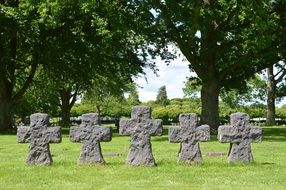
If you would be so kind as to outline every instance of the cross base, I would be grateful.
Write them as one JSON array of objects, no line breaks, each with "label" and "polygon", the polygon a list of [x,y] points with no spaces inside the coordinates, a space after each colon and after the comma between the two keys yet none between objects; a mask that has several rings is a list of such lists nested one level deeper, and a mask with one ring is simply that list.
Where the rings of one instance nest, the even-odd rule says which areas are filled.
[{"label": "cross base", "polygon": [[105,164],[105,162],[102,155],[101,150],[99,143],[94,143],[90,144],[88,141],[88,143],[84,143],[84,144],[81,151],[79,161],[78,159],[78,164],[82,165],[85,164]]},{"label": "cross base", "polygon": [[49,148],[49,145],[47,144],[42,144],[42,147],[41,145],[31,144],[30,146],[30,150],[27,157],[26,162],[27,164],[32,165],[51,165],[53,162]]},{"label": "cross base", "polygon": [[178,162],[183,163],[190,164],[195,163],[199,163],[203,161],[202,158],[201,152],[200,150],[199,143],[192,144],[188,143],[182,143],[181,152],[180,150],[179,155]]},{"label": "cross base", "polygon": [[247,142],[243,141],[239,143],[231,143],[230,146],[230,151],[228,157],[228,161],[231,162],[252,162],[254,161],[252,153],[251,148],[250,142]]},{"label": "cross base", "polygon": [[156,166],[155,160],[152,153],[152,149],[149,135],[144,138],[141,137],[141,138],[139,141],[138,138],[134,138],[136,139],[135,141],[133,137],[132,139],[131,146],[127,157],[126,159],[126,163],[133,166],[141,166],[139,165],[148,166]]}]

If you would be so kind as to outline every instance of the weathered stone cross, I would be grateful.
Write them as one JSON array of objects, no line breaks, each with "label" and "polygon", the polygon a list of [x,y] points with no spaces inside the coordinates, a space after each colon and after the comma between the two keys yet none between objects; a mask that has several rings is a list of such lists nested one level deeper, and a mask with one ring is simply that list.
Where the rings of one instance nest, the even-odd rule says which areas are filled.
[{"label": "weathered stone cross", "polygon": [[131,116],[131,120],[120,120],[119,133],[123,135],[131,135],[131,143],[128,155],[125,163],[136,166],[142,165],[149,166],[155,166],[156,164],[152,153],[151,140],[151,135],[162,135],[163,130],[162,125],[162,119],[154,119],[156,120],[151,119],[151,108],[146,106],[136,106],[132,108]]},{"label": "weathered stone cross", "polygon": [[244,162],[249,162],[253,161],[253,158],[251,150],[251,142],[261,142],[262,140],[262,130],[260,127],[256,126],[250,127],[249,124],[249,118],[248,114],[244,113],[233,113],[230,117],[231,121],[231,125],[227,125],[221,126],[218,129],[218,140],[223,143],[231,143],[229,152],[228,156],[228,160],[231,162],[235,162],[239,161]]},{"label": "weathered stone cross", "polygon": [[196,114],[192,113],[189,113],[185,114],[180,114],[179,118],[180,126],[181,127],[170,127],[169,130],[169,141],[175,143],[181,143],[181,148],[179,152],[179,155],[178,162],[186,163],[190,164],[193,163],[197,163],[202,161],[202,157],[199,144],[199,141],[206,141],[210,140],[210,128],[208,125],[204,125],[197,127],[197,122],[198,120]]},{"label": "weathered stone cross", "polygon": [[78,127],[71,127],[70,132],[70,141],[75,142],[79,142],[83,143],[83,144],[78,162],[78,164],[104,164],[105,162],[103,158],[101,150],[100,141],[107,142],[111,141],[112,137],[112,128],[110,127],[103,126],[99,126],[100,121],[99,116],[97,113],[90,113],[86,114],[82,114],[82,122],[80,126]]},{"label": "weathered stone cross", "polygon": [[35,113],[30,116],[30,127],[18,127],[17,134],[17,141],[20,143],[30,143],[30,148],[26,162],[27,164],[42,165],[48,165],[52,164],[53,161],[51,155],[49,147],[49,143],[60,143],[61,141],[61,128],[59,127],[48,127],[49,125],[49,118],[48,114],[40,113]]}]

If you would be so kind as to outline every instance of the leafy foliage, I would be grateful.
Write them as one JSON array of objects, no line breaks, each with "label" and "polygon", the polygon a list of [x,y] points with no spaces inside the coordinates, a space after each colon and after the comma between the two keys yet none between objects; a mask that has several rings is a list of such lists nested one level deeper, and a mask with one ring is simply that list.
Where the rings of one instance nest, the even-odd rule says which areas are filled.
[{"label": "leafy foliage", "polygon": [[158,91],[156,98],[156,103],[160,105],[165,106],[169,104],[168,96],[167,95],[166,86],[161,86]]},{"label": "leafy foliage", "polygon": [[276,113],[277,115],[277,117],[281,118],[286,119],[286,104],[277,109]]},{"label": "leafy foliage", "polygon": [[17,0],[13,1],[1,1],[0,4],[0,131],[6,131],[12,129],[12,111],[13,107],[22,97],[31,83],[37,68],[39,65],[39,16],[33,5],[33,1],[20,1]]},{"label": "leafy foliage", "polygon": [[[234,108],[238,107],[255,102],[261,102],[266,100],[266,84],[264,80],[257,73],[255,76],[246,81],[246,85],[245,85],[239,89],[230,89],[222,88],[220,95],[221,101],[228,105],[229,107]],[[185,83],[185,87],[183,88],[184,96],[187,97],[194,98],[198,98],[200,90],[201,90],[202,86],[201,80],[199,78],[195,77],[189,77],[191,78],[187,78],[187,80]]]},{"label": "leafy foliage", "polygon": [[138,105],[142,102],[140,102],[137,88],[135,84],[130,83],[128,86],[128,90],[127,91],[128,95],[127,102],[129,105],[134,106]]},{"label": "leafy foliage", "polygon": [[[142,0],[138,1],[128,1],[132,5],[139,18],[149,19],[149,22],[145,22],[137,28],[136,24],[133,30],[142,31],[141,33],[148,34],[149,40],[154,41],[156,51],[164,46],[167,51],[167,45],[171,43],[177,46],[185,57],[189,62],[191,71],[195,71],[202,83],[202,119],[207,123],[215,127],[218,125],[218,96],[220,91],[223,87],[227,90],[235,88],[240,88],[247,84],[245,80],[250,78],[257,72],[263,69],[279,60],[277,47],[273,43],[273,39],[277,39],[275,32],[278,26],[275,18],[276,14],[271,11],[272,1],[262,1],[256,2],[250,0],[244,1],[238,1],[234,0],[228,1],[221,0],[217,1],[190,1],[182,0],[178,1],[170,0]],[[166,52],[154,51],[159,54],[164,58],[168,58]]]},{"label": "leafy foliage", "polygon": [[[33,80],[35,73],[40,70],[33,88],[27,96],[39,96],[31,98],[36,101],[32,107],[38,103],[36,110],[50,111],[48,105],[60,106],[63,117],[69,118],[69,112],[79,95],[93,86],[103,89],[113,94],[122,94],[126,83],[132,82],[134,76],[143,72],[143,67],[147,66],[154,67],[153,63],[146,61],[146,55],[137,49],[146,47],[139,35],[132,34],[132,26],[129,22],[131,14],[125,3],[119,0],[95,0],[91,1],[69,0],[58,1],[54,0],[47,1],[43,0],[37,1],[29,0],[27,1],[1,1],[0,23],[1,27],[0,64],[0,93],[5,95],[5,100],[0,99],[0,109],[7,109],[7,115],[1,114],[5,111],[1,111],[0,124],[2,129],[2,123],[8,123],[1,118],[10,117],[10,104],[20,105],[15,102],[22,98]],[[51,92],[46,93],[39,93],[44,82]],[[2,102],[9,102],[13,102],[2,106]],[[57,102],[53,101],[57,96]]]}]

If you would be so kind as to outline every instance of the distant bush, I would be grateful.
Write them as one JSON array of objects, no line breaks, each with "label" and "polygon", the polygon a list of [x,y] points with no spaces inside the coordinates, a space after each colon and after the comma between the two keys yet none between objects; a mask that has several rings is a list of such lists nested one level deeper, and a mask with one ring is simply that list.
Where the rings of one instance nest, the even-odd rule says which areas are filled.
[{"label": "distant bush", "polygon": [[167,106],[166,108],[168,115],[168,120],[171,122],[178,122],[179,115],[184,112],[182,111],[184,110],[182,110],[180,105],[169,105],[171,106]]},{"label": "distant bush", "polygon": [[[154,106],[153,109],[153,115],[152,113],[153,118],[160,119],[162,119],[165,124],[169,124],[172,122],[178,123],[179,115],[183,113],[195,113],[199,115],[201,110],[200,106],[200,102],[196,100],[189,99],[183,98],[184,99],[176,98],[170,100],[170,104],[166,106]],[[152,102],[149,102],[149,106],[150,104]]]},{"label": "distant bush", "polygon": [[157,107],[153,109],[152,113],[152,117],[155,119],[162,119],[164,124],[167,124],[169,122],[169,118],[167,109],[164,107]]},{"label": "distant bush", "polygon": [[177,99],[171,99],[169,103],[171,105],[182,105],[182,103],[183,103],[181,99],[175,98]]},{"label": "distant bush", "polygon": [[252,118],[266,118],[267,114],[267,106],[263,104],[253,104],[244,108],[244,112],[248,113],[251,119]]},{"label": "distant bush", "polygon": [[278,118],[286,119],[286,104],[276,110],[276,114]]},{"label": "distant bush", "polygon": [[149,101],[147,102],[142,103],[139,105],[147,106],[151,107],[153,109],[157,107],[162,107],[162,106],[157,104],[155,101]]},{"label": "distant bush", "polygon": [[[180,98],[175,98],[170,100],[170,104],[166,106],[157,105],[155,101],[150,101],[139,104],[141,105],[150,106],[152,109],[152,117],[155,119],[162,119],[165,124],[169,124],[173,122],[177,123],[180,113],[196,113],[200,118],[201,110],[201,104],[200,99]],[[266,105],[260,104],[253,104],[249,106],[239,106],[232,108],[227,104],[221,101],[219,104],[220,116],[220,122],[225,123],[229,122],[230,114],[237,112],[245,112],[249,114],[251,118],[266,118],[267,113],[267,109]],[[109,101],[107,104],[101,107],[101,116],[105,117],[130,117],[132,106],[124,103],[125,102]],[[87,113],[92,112],[96,112],[96,108],[95,105],[89,104],[75,104],[71,111],[71,116],[75,117]],[[277,117],[284,119],[286,118],[286,105],[284,105],[277,109],[276,112]]]},{"label": "distant bush", "polygon": [[96,107],[94,105],[88,104],[76,104],[72,107],[71,112],[71,116],[73,117],[82,116],[80,115],[88,113],[92,112],[96,112]]}]

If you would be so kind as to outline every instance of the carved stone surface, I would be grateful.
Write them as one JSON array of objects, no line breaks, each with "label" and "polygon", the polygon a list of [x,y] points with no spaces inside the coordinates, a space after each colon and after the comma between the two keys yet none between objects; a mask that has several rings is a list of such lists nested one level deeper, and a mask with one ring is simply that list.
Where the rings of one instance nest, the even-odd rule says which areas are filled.
[{"label": "carved stone surface", "polygon": [[22,126],[18,128],[17,133],[17,141],[20,143],[30,143],[29,152],[26,161],[27,164],[40,165],[48,165],[52,164],[53,161],[51,155],[49,147],[49,143],[60,143],[61,141],[61,128],[59,127],[48,127],[49,125],[49,118],[48,114],[42,113],[35,113],[30,116],[30,127],[26,127]]},{"label": "carved stone surface", "polygon": [[254,126],[250,127],[249,124],[249,118],[248,114],[244,113],[234,113],[230,115],[231,119],[231,125],[227,125],[221,126],[218,129],[218,140],[223,143],[231,143],[229,152],[228,156],[228,160],[231,162],[249,162],[253,161],[253,157],[251,149],[251,143],[254,142],[261,142],[262,140],[262,130],[259,126]]},{"label": "carved stone surface", "polygon": [[102,155],[100,143],[101,141],[106,142],[107,142],[111,141],[112,137],[112,128],[110,127],[103,126],[99,126],[100,121],[99,117],[97,113],[90,113],[82,115],[82,122],[80,126],[78,127],[71,127],[70,132],[70,141],[75,142],[80,142],[83,144],[78,162],[78,164],[104,164],[105,162]]},{"label": "carved stone surface", "polygon": [[210,140],[210,128],[208,125],[204,125],[197,127],[197,122],[198,120],[196,114],[192,113],[188,113],[184,114],[180,114],[179,118],[180,126],[181,127],[170,127],[169,130],[169,141],[173,143],[181,143],[181,148],[179,152],[179,155],[178,162],[186,163],[188,164],[202,162],[202,157],[199,144],[199,141],[206,141]]},{"label": "carved stone surface", "polygon": [[144,166],[155,166],[156,164],[152,153],[151,140],[151,135],[162,135],[163,130],[162,125],[162,119],[154,119],[156,120],[151,119],[151,108],[146,106],[136,106],[132,108],[131,116],[131,120],[120,120],[119,134],[124,135],[131,135],[131,143],[128,155],[126,161],[127,164],[135,166],[143,165]]}]

